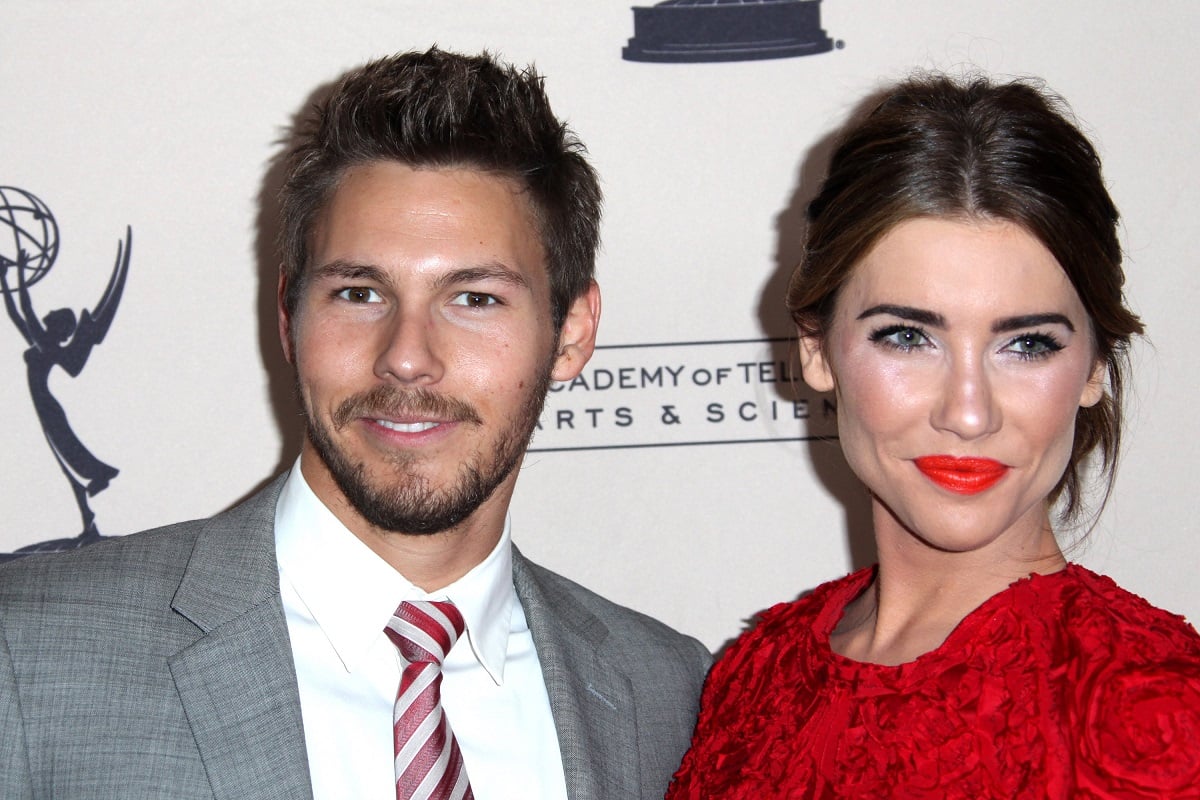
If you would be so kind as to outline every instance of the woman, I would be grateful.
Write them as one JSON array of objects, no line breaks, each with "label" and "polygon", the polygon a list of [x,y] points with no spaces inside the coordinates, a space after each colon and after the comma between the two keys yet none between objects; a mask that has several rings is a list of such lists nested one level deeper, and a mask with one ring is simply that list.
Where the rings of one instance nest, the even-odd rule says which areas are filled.
[{"label": "woman", "polygon": [[693,743],[668,798],[987,798],[1200,797],[1200,639],[1190,625],[1065,558],[1054,536],[1051,516],[1079,517],[1086,460],[1096,454],[1108,489],[1118,451],[1127,344],[1143,327],[1124,305],[1116,210],[1106,192],[1095,151],[1054,100],[1027,84],[921,76],[900,84],[844,136],[820,195],[811,203],[805,255],[789,286],[787,302],[798,327],[803,377],[814,389],[836,393],[840,441],[849,464],[870,491],[879,563],[766,612],[712,670]]}]

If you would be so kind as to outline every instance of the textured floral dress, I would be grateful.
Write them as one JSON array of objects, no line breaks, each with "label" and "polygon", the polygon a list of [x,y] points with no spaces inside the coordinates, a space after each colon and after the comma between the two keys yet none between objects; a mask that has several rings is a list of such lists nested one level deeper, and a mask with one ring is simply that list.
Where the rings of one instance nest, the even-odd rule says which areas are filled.
[{"label": "textured floral dress", "polygon": [[1056,574],[1025,577],[987,601],[960,623],[940,647],[905,665],[885,666],[853,661],[833,653],[828,641],[847,604],[872,584],[872,569],[824,585],[798,601],[773,607],[717,663],[707,683],[694,741],[668,793],[668,800],[703,798],[1200,798],[1200,636],[1181,618],[1161,610],[1085,568],[1072,564]]}]

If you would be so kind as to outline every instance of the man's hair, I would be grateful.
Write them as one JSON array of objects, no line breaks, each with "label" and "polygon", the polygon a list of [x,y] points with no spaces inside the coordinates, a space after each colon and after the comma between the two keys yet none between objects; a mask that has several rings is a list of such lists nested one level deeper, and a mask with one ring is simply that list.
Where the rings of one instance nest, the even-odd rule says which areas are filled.
[{"label": "man's hair", "polygon": [[785,301],[802,335],[822,338],[828,333],[837,296],[858,263],[884,235],[901,222],[919,217],[1011,222],[1034,236],[1053,254],[1071,282],[1089,316],[1096,356],[1107,368],[1108,391],[1097,405],[1078,410],[1071,461],[1050,498],[1063,497],[1063,516],[1069,518],[1079,513],[1084,461],[1095,449],[1100,451],[1107,498],[1119,449],[1128,346],[1133,335],[1142,333],[1142,323],[1124,303],[1122,256],[1117,234],[1118,212],[1102,180],[1100,159],[1092,145],[1071,120],[1065,102],[1028,81],[994,82],[981,76],[960,81],[938,74],[918,74],[884,91],[878,104],[844,131],[819,194],[811,203],[804,255],[791,278]]},{"label": "man's hair", "polygon": [[346,171],[354,166],[379,161],[398,162],[414,168],[468,168],[513,180],[527,198],[545,252],[555,330],[559,329],[572,302],[588,289],[594,274],[602,199],[596,174],[586,160],[582,143],[552,112],[541,77],[530,67],[518,70],[485,53],[473,57],[432,48],[423,52],[403,53],[371,62],[342,76],[328,96],[297,124],[280,198],[282,213],[280,246],[287,283],[284,301],[289,315],[295,311],[311,266],[310,244],[315,224]]}]

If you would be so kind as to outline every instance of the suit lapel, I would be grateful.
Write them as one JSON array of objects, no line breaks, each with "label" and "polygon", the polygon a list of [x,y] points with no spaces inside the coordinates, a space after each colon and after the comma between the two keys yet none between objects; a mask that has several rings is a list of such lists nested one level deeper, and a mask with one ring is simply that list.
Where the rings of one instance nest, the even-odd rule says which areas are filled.
[{"label": "suit lapel", "polygon": [[635,697],[629,678],[620,667],[601,656],[601,646],[608,634],[607,626],[573,597],[540,579],[536,569],[514,548],[514,581],[532,636],[545,680],[562,756],[568,796],[572,800],[607,800],[611,798],[640,797]]},{"label": "suit lapel", "polygon": [[279,480],[238,508],[210,520],[201,531],[172,606],[201,629],[205,635],[168,660],[172,675],[217,800],[256,798],[312,799],[297,685],[287,629],[279,593],[273,534],[275,503],[283,480]]}]

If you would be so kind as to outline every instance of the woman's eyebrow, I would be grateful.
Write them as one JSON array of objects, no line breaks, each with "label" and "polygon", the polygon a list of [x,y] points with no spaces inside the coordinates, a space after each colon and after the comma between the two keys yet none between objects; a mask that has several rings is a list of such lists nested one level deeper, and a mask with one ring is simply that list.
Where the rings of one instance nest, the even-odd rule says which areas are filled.
[{"label": "woman's eyebrow", "polygon": [[1057,324],[1064,326],[1071,332],[1075,332],[1075,327],[1068,317],[1060,313],[1054,312],[1032,314],[1015,316],[997,320],[992,326],[992,332],[997,333],[1004,333],[1022,329],[1035,327],[1044,325]]},{"label": "woman's eyebrow", "polygon": [[878,315],[888,315],[936,328],[945,328],[946,324],[943,316],[934,312],[913,307],[888,304],[880,304],[867,309],[858,315],[857,319],[861,320]]},{"label": "woman's eyebrow", "polygon": [[[938,313],[913,307],[888,304],[880,304],[867,309],[858,315],[857,319],[861,320],[878,315],[887,315],[937,328],[946,328],[945,317]],[[1053,324],[1062,325],[1072,332],[1076,330],[1074,325],[1066,315],[1055,312],[1045,312],[1007,317],[994,322],[991,329],[995,333],[1004,333],[1027,328]]]}]

